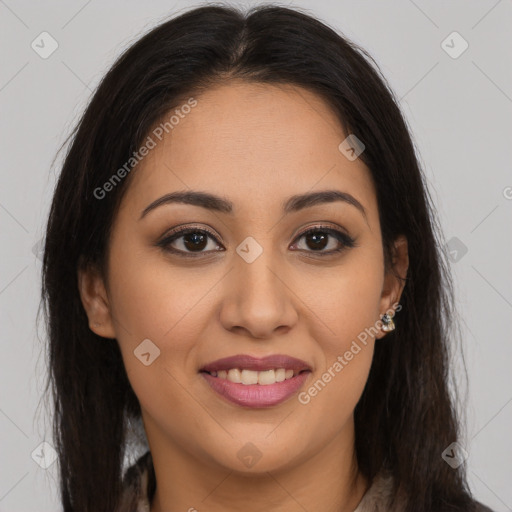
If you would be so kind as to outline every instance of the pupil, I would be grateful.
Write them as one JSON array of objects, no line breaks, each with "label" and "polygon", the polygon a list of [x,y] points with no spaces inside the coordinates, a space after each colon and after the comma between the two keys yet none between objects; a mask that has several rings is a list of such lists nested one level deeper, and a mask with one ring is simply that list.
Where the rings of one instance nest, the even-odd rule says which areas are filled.
[{"label": "pupil", "polygon": [[[206,245],[206,236],[202,234],[198,233],[191,233],[184,236],[185,246],[189,249],[193,249],[191,250],[197,249],[202,250]],[[187,243],[191,240],[191,244]]]},{"label": "pupil", "polygon": [[[189,249],[195,249],[202,250],[206,246],[206,242],[207,238],[204,234],[198,233],[191,233],[184,236],[185,242],[185,246]],[[315,233],[307,236],[308,242],[308,246],[312,249],[317,250],[325,248],[328,234],[324,233]]]},{"label": "pupil", "polygon": [[315,249],[322,249],[326,247],[327,234],[323,233],[318,234],[317,233],[308,235],[308,239],[313,240],[313,247],[309,246],[310,248]]}]

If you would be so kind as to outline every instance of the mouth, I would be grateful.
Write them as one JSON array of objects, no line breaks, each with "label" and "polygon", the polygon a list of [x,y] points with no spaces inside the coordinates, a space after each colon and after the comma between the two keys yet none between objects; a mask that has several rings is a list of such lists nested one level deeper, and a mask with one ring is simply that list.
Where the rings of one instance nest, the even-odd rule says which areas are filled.
[{"label": "mouth", "polygon": [[220,379],[227,380],[231,382],[246,385],[258,385],[262,386],[271,385],[291,379],[305,372],[311,372],[307,369],[299,370],[281,368],[258,371],[246,369],[232,368],[228,370],[210,371],[210,372],[202,370],[200,373],[206,373],[213,377]]},{"label": "mouth", "polygon": [[274,406],[284,402],[297,392],[304,384],[312,370],[308,364],[298,359],[283,355],[268,356],[262,359],[246,355],[239,355],[221,359],[206,365],[199,370],[200,375],[206,380],[212,390],[225,399],[240,406],[262,408]]}]

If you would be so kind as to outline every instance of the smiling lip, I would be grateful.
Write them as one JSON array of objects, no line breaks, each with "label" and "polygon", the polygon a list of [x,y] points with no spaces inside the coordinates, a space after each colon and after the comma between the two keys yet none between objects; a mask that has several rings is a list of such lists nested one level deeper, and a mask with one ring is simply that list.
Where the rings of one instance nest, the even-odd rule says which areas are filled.
[{"label": "smiling lip", "polygon": [[201,376],[205,379],[212,389],[224,398],[237,405],[254,408],[263,408],[277,405],[286,400],[294,394],[301,388],[311,372],[305,371],[287,380],[268,385],[263,385],[255,384],[247,385],[239,383],[234,383],[226,379],[215,377],[206,372],[201,372]]},{"label": "smiling lip", "polygon": [[[224,398],[237,405],[254,408],[265,408],[280,404],[292,396],[303,386],[311,371],[311,367],[303,361],[286,355],[274,355],[261,358],[257,358],[247,355],[238,355],[217,360],[202,367],[200,373],[212,389]],[[234,368],[260,371],[283,368],[294,371],[295,376],[284,381],[266,385],[235,383],[225,379],[214,376],[209,372],[227,371]]]},{"label": "smiling lip", "polygon": [[304,370],[311,370],[310,366],[302,360],[289,356],[280,354],[267,356],[262,358],[258,358],[244,354],[219,359],[204,366],[199,371],[210,372],[224,370],[229,370],[233,368],[253,370],[254,371],[262,371],[279,368],[292,369],[296,372]]}]

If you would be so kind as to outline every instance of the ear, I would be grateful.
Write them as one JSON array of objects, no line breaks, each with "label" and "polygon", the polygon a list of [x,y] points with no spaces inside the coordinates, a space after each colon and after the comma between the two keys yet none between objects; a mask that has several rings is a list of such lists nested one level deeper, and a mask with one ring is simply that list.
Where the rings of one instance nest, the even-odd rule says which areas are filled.
[{"label": "ear", "polygon": [[[408,250],[408,244],[405,236],[401,235],[394,241],[392,251],[390,268],[386,270],[380,304],[380,313],[381,317],[385,313],[391,314],[396,310],[401,296],[406,283],[406,278],[409,265]],[[375,338],[379,339],[386,335],[386,332],[381,329]]]},{"label": "ear", "polygon": [[90,265],[85,268],[78,269],[78,287],[82,303],[88,317],[89,323],[89,327],[93,332],[102,337],[115,339],[116,337],[113,325],[109,301],[103,279],[99,271],[94,267]]}]

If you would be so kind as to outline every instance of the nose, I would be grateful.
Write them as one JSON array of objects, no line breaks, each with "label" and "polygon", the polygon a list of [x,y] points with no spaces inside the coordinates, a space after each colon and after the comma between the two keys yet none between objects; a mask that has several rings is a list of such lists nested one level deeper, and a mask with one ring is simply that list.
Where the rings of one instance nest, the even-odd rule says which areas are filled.
[{"label": "nose", "polygon": [[225,282],[224,296],[220,314],[220,320],[225,329],[233,332],[246,333],[252,337],[262,339],[269,338],[279,333],[286,333],[295,325],[298,319],[297,309],[294,304],[296,298],[293,292],[293,285],[272,261],[265,251],[255,261],[248,263],[241,258],[235,258],[233,270],[229,273]]}]

